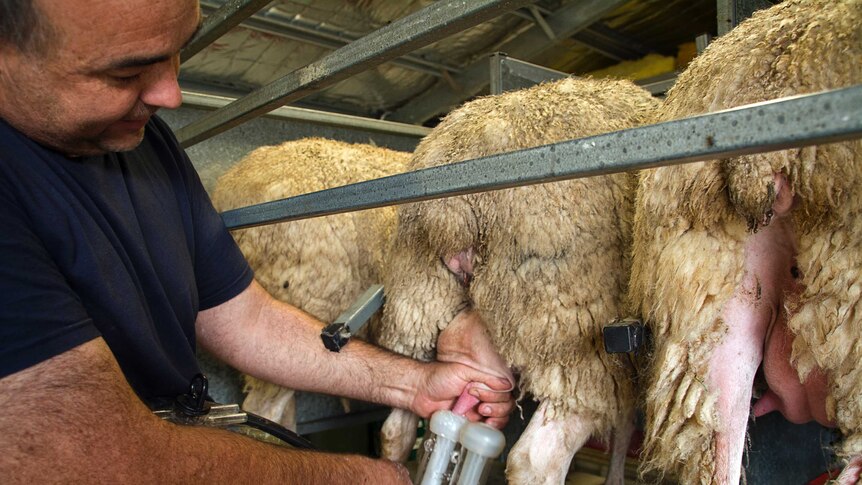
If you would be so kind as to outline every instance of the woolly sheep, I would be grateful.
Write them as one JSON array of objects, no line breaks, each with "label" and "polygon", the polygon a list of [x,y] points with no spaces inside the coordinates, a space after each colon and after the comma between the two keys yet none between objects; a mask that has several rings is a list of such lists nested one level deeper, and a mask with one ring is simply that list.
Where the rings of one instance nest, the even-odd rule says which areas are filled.
[{"label": "woolly sheep", "polygon": [[[325,322],[331,322],[369,286],[381,282],[387,248],[395,222],[395,209],[390,207],[237,230],[232,234],[255,273],[257,281],[273,296],[297,307]],[[256,149],[226,172],[218,181],[213,197],[216,208],[222,211],[403,172],[410,154],[377,147],[317,138],[309,138]],[[246,375],[247,396],[243,404],[244,409],[295,429],[295,404],[292,391]]]},{"label": "woolly sheep", "polygon": [[[487,326],[492,339],[504,360],[520,374],[520,388],[542,402],[539,408],[508,457],[507,474],[510,483],[563,483],[572,456],[592,434],[606,437],[614,426],[626,437],[614,441],[624,451],[628,445],[634,396],[628,367],[615,356],[604,353],[600,328],[623,312],[635,180],[627,173],[453,197],[400,206],[392,257],[392,271],[386,275],[387,301],[378,343],[405,355],[424,360],[434,359],[438,334],[442,340],[451,321],[463,308],[475,308]],[[411,159],[410,169],[418,169],[632,127],[640,123],[658,104],[648,93],[627,81],[566,79],[520,91],[477,99],[450,113],[421,143]],[[622,481],[622,466],[616,479]]]},{"label": "woolly sheep", "polygon": [[[645,470],[673,471],[683,483],[738,483],[754,376],[762,359],[769,390],[753,407],[756,416],[777,408],[794,423],[813,419],[839,427],[845,437],[838,454],[850,458],[862,455],[862,301],[859,294],[862,287],[862,143],[857,141],[745,156],[724,160],[642,171],[636,205],[633,264],[630,288],[632,302],[652,327],[655,343],[646,404]],[[661,109],[660,120],[668,120],[788,96],[862,83],[862,0],[788,0],[757,14],[708,47],[679,78]]]}]

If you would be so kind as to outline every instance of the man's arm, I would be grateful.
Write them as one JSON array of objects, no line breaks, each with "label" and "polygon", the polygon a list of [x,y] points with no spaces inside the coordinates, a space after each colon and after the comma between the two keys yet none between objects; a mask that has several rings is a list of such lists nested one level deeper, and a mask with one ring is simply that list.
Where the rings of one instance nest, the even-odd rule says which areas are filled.
[{"label": "man's arm", "polygon": [[338,353],[326,350],[320,338],[322,324],[312,317],[291,306],[273,299],[255,281],[246,290],[226,303],[200,313],[197,322],[198,341],[218,357],[245,373],[286,387],[349,397],[410,410],[425,418],[438,409],[448,409],[467,384],[472,381],[481,382],[497,392],[474,389],[481,401],[478,412],[468,416],[473,420],[488,416],[488,424],[503,427],[514,404],[509,392],[510,382],[463,365],[451,363],[423,363],[397,355],[355,339]]},{"label": "man's arm", "polygon": [[159,419],[138,399],[125,380],[114,358],[102,339],[98,338],[41,363],[0,380],[0,468],[4,483],[51,483],[58,482],[103,483],[164,483],[199,482],[224,483],[232,482],[257,483],[410,483],[405,470],[390,462],[357,456],[324,454],[270,445],[222,430],[176,425]]}]

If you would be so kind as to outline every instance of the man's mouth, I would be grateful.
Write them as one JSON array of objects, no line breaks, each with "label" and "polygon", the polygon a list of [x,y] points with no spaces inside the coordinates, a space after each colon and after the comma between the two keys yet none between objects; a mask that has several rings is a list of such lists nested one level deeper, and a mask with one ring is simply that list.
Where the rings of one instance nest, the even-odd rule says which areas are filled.
[{"label": "man's mouth", "polygon": [[149,117],[145,118],[128,120],[121,120],[115,123],[115,127],[116,126],[124,131],[130,131],[134,132],[138,131],[144,127],[149,120]]}]

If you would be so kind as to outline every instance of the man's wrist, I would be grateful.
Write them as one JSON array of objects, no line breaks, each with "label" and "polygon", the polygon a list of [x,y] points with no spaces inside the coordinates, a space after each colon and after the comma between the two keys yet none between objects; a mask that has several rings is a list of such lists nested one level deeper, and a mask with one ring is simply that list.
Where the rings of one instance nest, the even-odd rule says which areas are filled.
[{"label": "man's wrist", "polygon": [[427,364],[405,357],[391,354],[385,365],[376,367],[376,377],[374,385],[379,393],[375,400],[393,407],[417,412],[414,408],[417,395],[419,391],[421,382],[425,380],[425,375],[427,371]]}]

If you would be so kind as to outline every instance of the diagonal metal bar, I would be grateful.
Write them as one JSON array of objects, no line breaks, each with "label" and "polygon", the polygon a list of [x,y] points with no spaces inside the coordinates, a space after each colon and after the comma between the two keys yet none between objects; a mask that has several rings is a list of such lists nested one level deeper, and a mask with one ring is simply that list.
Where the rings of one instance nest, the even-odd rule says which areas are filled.
[{"label": "diagonal metal bar", "polygon": [[528,6],[527,9],[530,13],[532,18],[531,20],[537,25],[541,28],[550,41],[555,42],[558,40],[556,34],[550,26],[545,20],[542,13],[537,6]]},{"label": "diagonal metal bar", "polygon": [[862,137],[862,84],[852,87],[808,95],[781,99],[699,116],[553,144],[381,178],[225,212],[221,215],[228,228],[234,229],[469,193],[599,175],[790,148]]},{"label": "diagonal metal bar", "polygon": [[370,34],[305,67],[301,68],[225,107],[209,114],[177,131],[177,137],[184,148],[190,146],[276,108],[397,57],[403,54],[527,4],[534,0],[440,0],[424,8]]},{"label": "diagonal metal bar", "polygon": [[[644,56],[657,50],[646,45],[617,30],[611,28],[599,21],[572,35],[573,39],[601,54],[616,60],[632,59]],[[538,24],[551,40],[555,40],[556,34],[551,31],[544,18],[553,14],[549,10],[536,6],[531,6],[513,12],[512,14]]]},{"label": "diagonal metal bar", "polygon": [[222,7],[206,17],[199,30],[196,34],[183,49],[180,54],[181,63],[186,61],[210,44],[272,1],[273,0],[228,0]]},{"label": "diagonal metal bar", "polygon": [[[433,87],[396,110],[388,119],[406,123],[421,124],[439,114],[447,112],[465,100],[479,93],[489,83],[487,57],[482,57],[463,69],[461,73],[453,77],[455,84],[462,88],[458,91],[453,91],[447,83],[439,82]],[[558,39],[568,38],[598,21],[610,12],[630,1],[628,0],[581,0],[570,3],[545,17],[548,26],[556,35]],[[530,29],[517,38],[495,49],[506,53],[515,58],[528,60],[536,57],[554,45],[539,25],[533,25]]]},{"label": "diagonal metal bar", "polygon": [[[278,108],[265,115],[274,118],[301,122],[384,133],[395,135],[421,138],[427,135],[432,129],[420,126],[330,112],[287,106]],[[192,91],[183,90],[183,105],[215,109],[223,107],[236,99]]]},{"label": "diagonal metal bar", "polygon": [[[332,50],[336,50],[360,38],[351,34],[299,17],[290,17],[271,9],[267,11],[257,13],[242,22],[242,26],[250,29]],[[459,68],[451,65],[430,61],[419,56],[409,54],[390,61],[395,65],[441,78],[443,71],[460,72]],[[203,11],[208,12],[213,11],[218,8],[218,3],[211,0],[202,0],[200,4]]]}]

